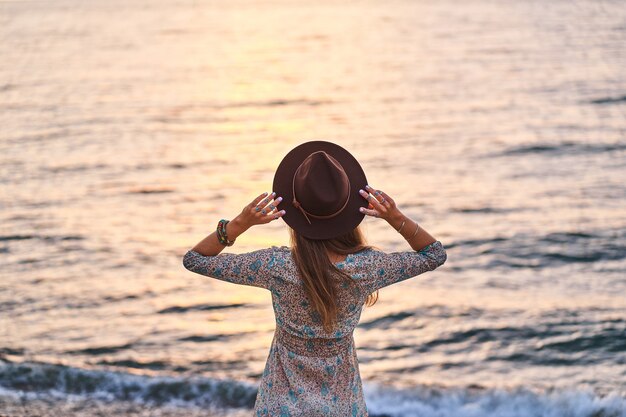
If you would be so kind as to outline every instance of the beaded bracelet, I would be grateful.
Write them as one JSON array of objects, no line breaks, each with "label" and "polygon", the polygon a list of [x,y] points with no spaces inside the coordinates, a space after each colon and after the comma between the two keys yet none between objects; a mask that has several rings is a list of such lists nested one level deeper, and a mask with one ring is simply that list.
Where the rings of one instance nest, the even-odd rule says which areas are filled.
[{"label": "beaded bracelet", "polygon": [[217,236],[220,243],[225,246],[232,246],[236,240],[230,241],[229,242],[226,231],[226,226],[229,221],[230,220],[222,219],[218,222],[217,231]]},{"label": "beaded bracelet", "polygon": [[230,241],[227,236],[227,230],[226,226],[229,222],[228,220],[222,219],[222,220],[219,224],[220,228],[220,232],[222,243],[227,246],[231,246],[234,244],[234,240]]},{"label": "beaded bracelet", "polygon": [[235,242],[236,239],[229,241],[227,236],[226,227],[230,220],[222,219],[218,222],[217,229],[217,234],[218,240],[222,245],[227,246],[232,246]]},{"label": "beaded bracelet", "polygon": [[224,241],[223,234],[222,226],[226,224],[227,224],[227,222],[223,222],[223,219],[219,221],[217,227],[216,232],[218,240],[221,244],[226,245],[226,242]]}]

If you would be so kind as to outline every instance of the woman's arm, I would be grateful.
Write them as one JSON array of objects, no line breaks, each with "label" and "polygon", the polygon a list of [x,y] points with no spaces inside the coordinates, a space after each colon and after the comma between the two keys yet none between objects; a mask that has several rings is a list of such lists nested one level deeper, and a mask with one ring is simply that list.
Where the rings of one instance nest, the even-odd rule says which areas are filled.
[{"label": "woman's arm", "polygon": [[[402,226],[400,233],[407,241],[414,251],[418,251],[435,242],[437,240],[431,235],[421,226],[398,210],[396,211],[398,212],[391,217],[386,221],[397,231]],[[401,225],[404,221],[404,226]]]},{"label": "woman's arm", "polygon": [[368,294],[384,287],[397,283],[433,270],[444,264],[447,259],[447,253],[441,242],[437,240],[424,229],[400,211],[392,198],[380,190],[374,190],[370,186],[366,186],[367,191],[360,190],[361,195],[369,201],[369,209],[362,208],[362,212],[375,217],[383,218],[408,241],[414,251],[407,251],[388,253],[376,251],[371,252],[369,261],[373,272],[362,277],[361,282],[365,287]]},{"label": "woman's arm", "polygon": [[[273,279],[272,271],[278,261],[275,246],[268,248],[242,254],[226,253],[220,254],[225,246],[219,242],[216,230],[199,242],[183,256],[183,265],[187,269],[198,274],[237,284],[269,288]],[[225,225],[228,240],[232,241],[252,226],[267,223],[280,217],[284,214],[284,210],[278,210],[276,206],[283,198],[279,198],[270,203],[275,194],[271,195],[264,199],[268,193],[262,194],[244,208],[241,213]]]},{"label": "woman's arm", "polygon": [[[228,240],[233,241],[248,229],[255,225],[268,223],[284,215],[285,210],[278,210],[276,206],[282,201],[282,197],[279,197],[274,200],[275,192],[268,196],[266,192],[257,197],[243,209],[241,213],[232,220],[227,223],[226,230]],[[205,256],[213,256],[217,255],[226,247],[220,243],[217,237],[217,230],[215,230],[192,248],[196,252]]]},{"label": "woman's arm", "polygon": [[400,233],[408,242],[414,251],[420,251],[437,240],[414,221],[402,213],[397,206],[394,200],[381,190],[375,190],[367,184],[366,191],[360,189],[360,194],[369,201],[369,208],[360,210],[370,216],[382,218],[388,222],[397,232],[400,228]]},{"label": "woman's arm", "polygon": [[[217,230],[215,230],[191,249],[205,256],[214,256],[220,253],[225,247],[225,246],[220,243],[217,237]],[[238,216],[227,223],[226,228],[228,238],[231,242],[246,231],[250,226],[243,223],[241,218]]]}]

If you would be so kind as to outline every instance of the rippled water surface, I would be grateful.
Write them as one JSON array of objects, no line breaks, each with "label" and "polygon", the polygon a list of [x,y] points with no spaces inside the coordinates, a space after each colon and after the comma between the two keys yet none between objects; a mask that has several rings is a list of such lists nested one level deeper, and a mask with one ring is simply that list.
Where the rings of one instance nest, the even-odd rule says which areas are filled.
[{"label": "rippled water surface", "polygon": [[[227,406],[251,407],[275,327],[269,292],[254,287],[241,287],[192,274],[182,267],[181,255],[214,229],[219,218],[232,218],[255,196],[270,189],[277,164],[289,150],[305,140],[331,140],[349,149],[360,161],[371,184],[389,193],[404,211],[444,243],[448,262],[438,270],[381,290],[377,305],[364,308],[355,337],[368,404],[373,414],[474,416],[455,402],[443,403],[425,387],[437,387],[454,398],[453,390],[479,389],[487,399],[499,389],[526,390],[540,394],[508,394],[501,404],[526,403],[526,416],[558,410],[562,401],[540,393],[574,388],[578,411],[611,392],[623,399],[602,406],[626,415],[626,75],[626,8],[620,1],[440,1],[341,2],[261,1],[196,2],[63,0],[54,2],[8,1],[0,4],[0,387],[15,391],[47,391],[71,375],[118,396],[128,384],[144,387],[137,397],[151,399],[150,387],[166,378],[182,382],[194,403],[218,402],[221,390],[207,392],[195,377],[246,392]],[[249,230],[227,251],[244,252],[288,241],[287,227],[281,220]],[[411,249],[393,230],[377,219],[367,218],[362,224],[369,242],[388,251]],[[506,415],[495,400],[481,403],[483,415]],[[24,379],[24,372],[49,378]]]}]

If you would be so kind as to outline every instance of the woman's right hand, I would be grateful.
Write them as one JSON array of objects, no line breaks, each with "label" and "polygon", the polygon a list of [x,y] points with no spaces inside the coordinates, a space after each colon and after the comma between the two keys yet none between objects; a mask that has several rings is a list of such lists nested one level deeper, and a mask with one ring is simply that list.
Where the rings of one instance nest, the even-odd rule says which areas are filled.
[{"label": "woman's right hand", "polygon": [[395,201],[384,192],[380,190],[376,190],[366,184],[366,190],[359,190],[360,195],[369,202],[368,208],[361,207],[360,211],[370,216],[384,219],[393,227],[397,229],[399,228],[404,216],[397,207]]}]

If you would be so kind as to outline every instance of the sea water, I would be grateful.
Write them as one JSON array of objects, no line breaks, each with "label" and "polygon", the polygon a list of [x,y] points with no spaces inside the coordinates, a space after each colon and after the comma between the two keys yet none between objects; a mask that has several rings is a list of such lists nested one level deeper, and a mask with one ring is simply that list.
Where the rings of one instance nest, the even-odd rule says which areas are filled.
[{"label": "sea water", "polygon": [[[626,416],[626,47],[626,9],[622,1],[339,1],[124,1],[1,1],[0,6],[0,384],[4,397],[21,396],[26,407],[35,398],[83,398],[150,405],[171,404],[200,408],[222,407],[232,414],[251,409],[275,327],[269,291],[239,286],[190,273],[182,265],[182,254],[215,229],[219,218],[233,219],[255,196],[270,190],[275,168],[289,150],[306,140],[331,140],[350,150],[360,161],[371,185],[393,196],[401,210],[445,244],[449,259],[440,269],[380,290],[378,304],[364,309],[354,336],[370,415],[407,416]],[[279,220],[247,230],[227,252],[242,252],[289,243],[286,224]],[[407,243],[383,221],[367,217],[361,224],[369,243],[387,251],[411,250]]]}]

